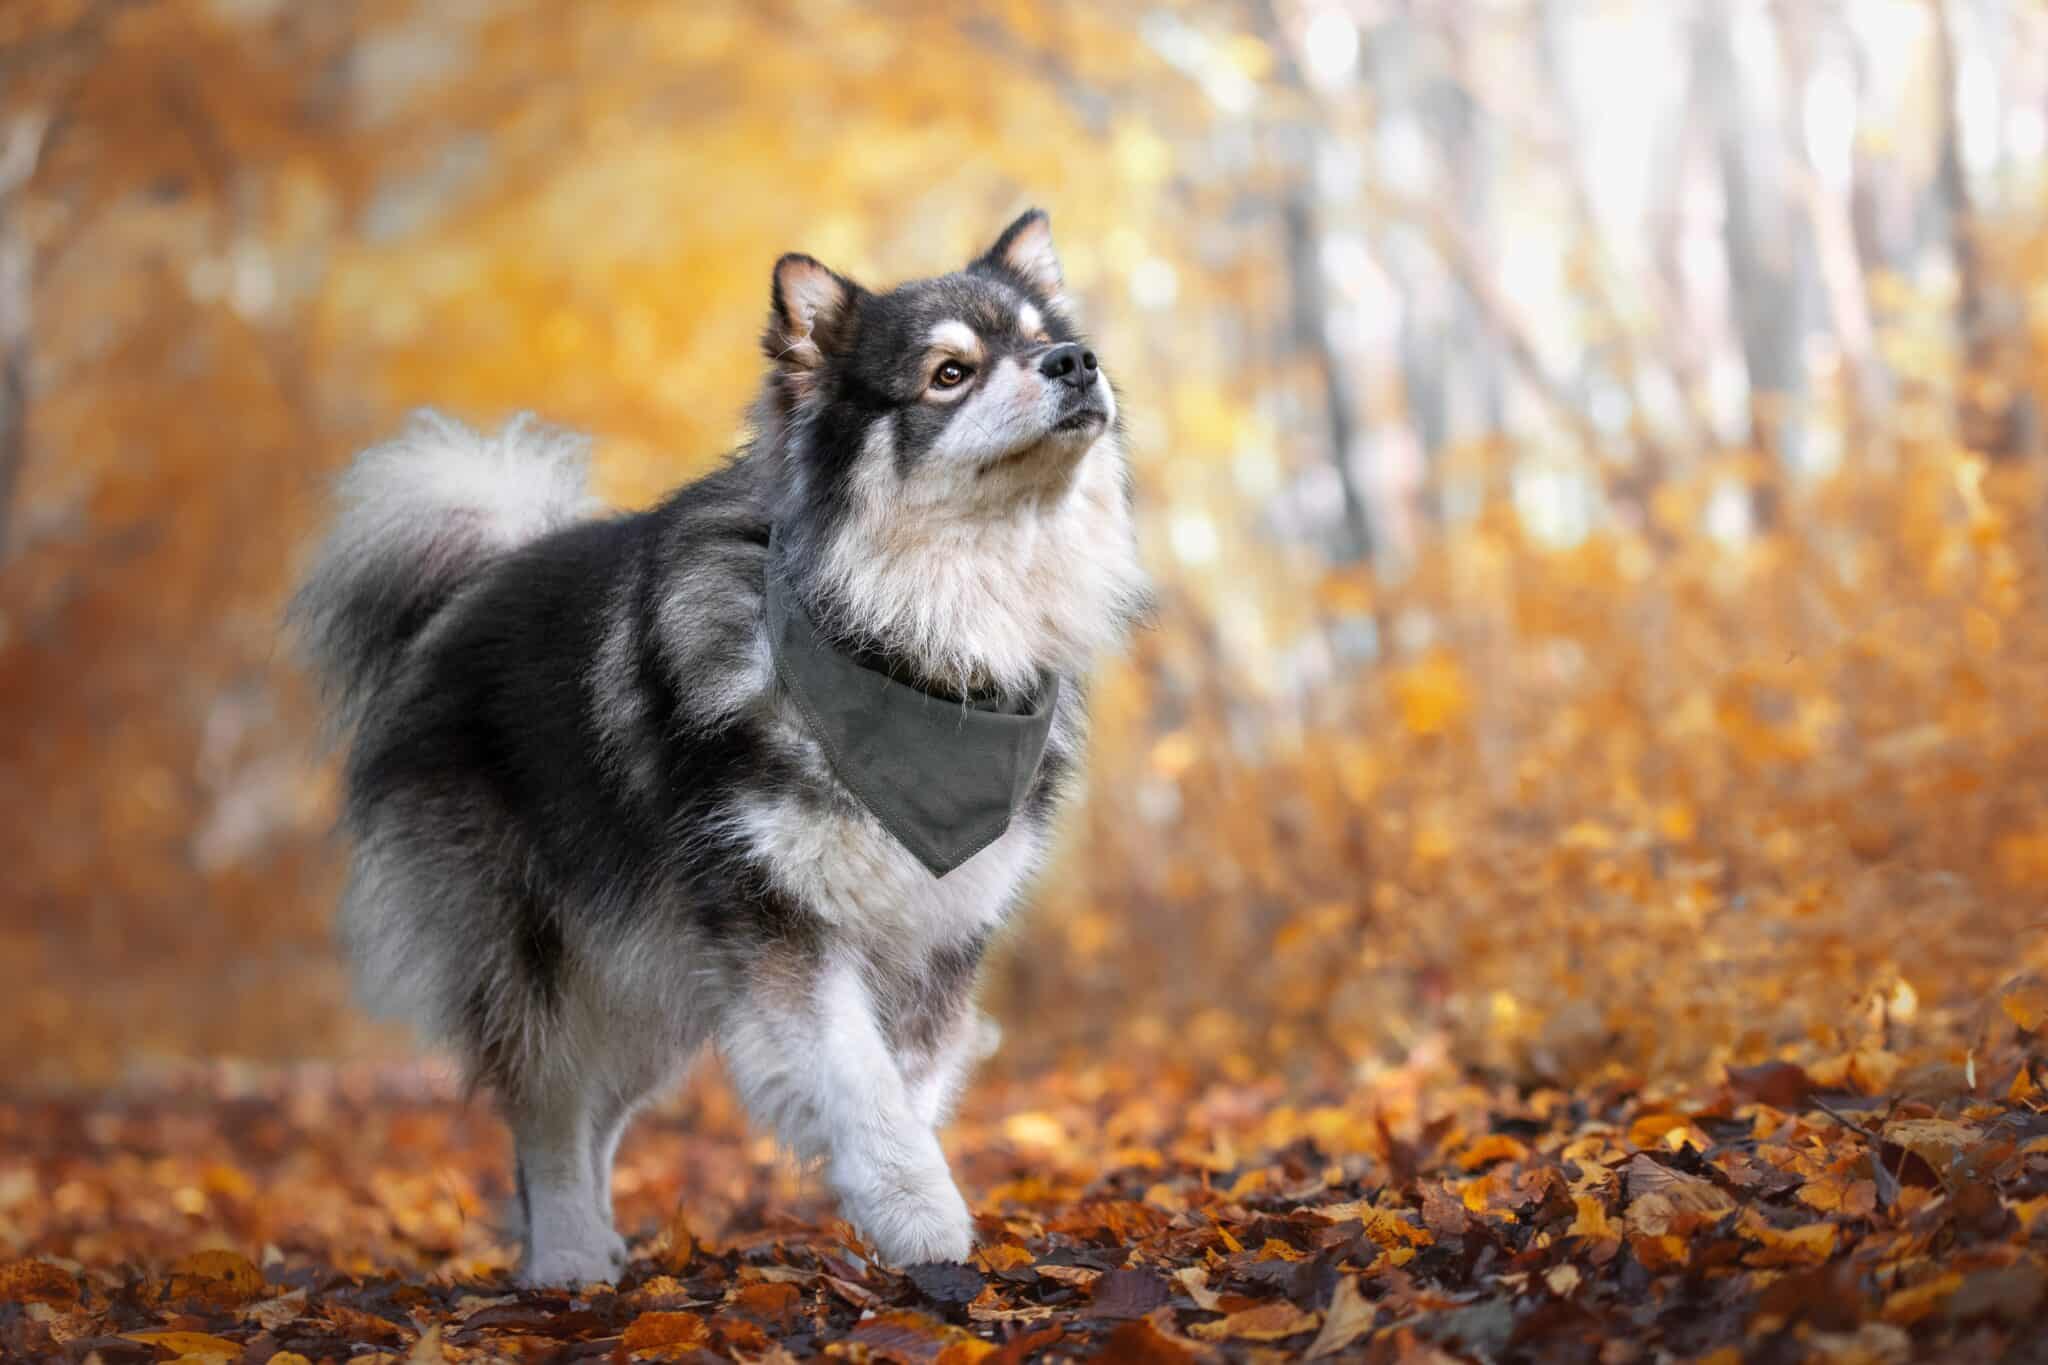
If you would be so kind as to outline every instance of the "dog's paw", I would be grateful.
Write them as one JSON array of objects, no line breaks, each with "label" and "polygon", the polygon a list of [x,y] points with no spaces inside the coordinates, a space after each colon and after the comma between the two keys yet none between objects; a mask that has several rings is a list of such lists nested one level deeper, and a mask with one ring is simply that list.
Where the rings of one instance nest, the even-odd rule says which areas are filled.
[{"label": "dog's paw", "polygon": [[885,1262],[898,1267],[929,1262],[964,1262],[973,1249],[973,1223],[964,1201],[948,1179],[941,1187],[923,1189],[867,1211],[856,1223]]},{"label": "dog's paw", "polygon": [[625,1269],[630,1261],[630,1252],[626,1239],[615,1231],[608,1233],[606,1249],[614,1276]]},{"label": "dog's paw", "polygon": [[622,1241],[616,1252],[608,1245],[598,1242],[591,1245],[562,1245],[538,1248],[520,1270],[517,1280],[526,1287],[573,1287],[589,1283],[613,1283],[624,1264],[625,1249]]}]

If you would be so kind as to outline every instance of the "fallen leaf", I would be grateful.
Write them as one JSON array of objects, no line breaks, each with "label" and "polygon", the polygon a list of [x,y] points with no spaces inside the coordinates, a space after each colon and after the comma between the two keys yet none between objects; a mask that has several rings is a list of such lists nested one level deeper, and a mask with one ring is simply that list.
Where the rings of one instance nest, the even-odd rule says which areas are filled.
[{"label": "fallen leaf", "polygon": [[766,1282],[743,1286],[733,1292],[729,1301],[734,1308],[766,1321],[786,1326],[795,1315],[802,1304],[802,1292],[795,1284],[786,1282]]},{"label": "fallen leaf", "polygon": [[939,1262],[907,1267],[905,1273],[924,1299],[949,1307],[959,1307],[973,1300],[983,1289],[983,1277],[970,1265],[946,1262]]},{"label": "fallen leaf", "polygon": [[229,1308],[238,1306],[260,1296],[265,1288],[264,1277],[254,1264],[238,1253],[224,1250],[206,1250],[187,1255],[172,1265],[167,1293],[175,1299],[198,1299],[217,1307]]},{"label": "fallen leaf", "polygon": [[1950,1169],[1960,1155],[1978,1142],[1982,1131],[1973,1125],[1940,1118],[1923,1119],[1897,1119],[1884,1125],[1883,1139],[1922,1159],[1939,1176]]},{"label": "fallen leaf", "polygon": [[1264,1304],[1229,1315],[1221,1320],[1194,1324],[1187,1329],[1191,1336],[1210,1341],[1240,1340],[1255,1341],[1275,1341],[1317,1329],[1322,1319],[1322,1314],[1302,1311],[1290,1303],[1282,1301]]},{"label": "fallen leaf", "polygon": [[680,1355],[704,1347],[710,1341],[710,1331],[704,1319],[696,1313],[655,1311],[641,1314],[624,1330],[620,1345],[631,1359],[657,1360],[671,1354]]},{"label": "fallen leaf", "polygon": [[1129,1319],[1142,1318],[1167,1302],[1171,1293],[1168,1282],[1154,1270],[1125,1268],[1105,1272],[1094,1284],[1089,1306],[1091,1315],[1112,1319]]},{"label": "fallen leaf", "polygon": [[1202,1310],[1214,1312],[1221,1311],[1221,1296],[1208,1287],[1206,1271],[1198,1267],[1188,1267],[1175,1272],[1174,1278]]},{"label": "fallen leaf", "polygon": [[37,1302],[63,1307],[76,1303],[79,1298],[78,1282],[71,1273],[58,1266],[35,1258],[0,1263],[0,1302],[30,1303]]},{"label": "fallen leaf", "polygon": [[2001,1008],[2020,1029],[2032,1032],[2048,1021],[2048,978],[2038,973],[2028,972],[2009,981],[1999,990],[1998,999]]},{"label": "fallen leaf", "polygon": [[239,1360],[244,1350],[242,1343],[218,1336],[200,1332],[179,1330],[134,1331],[122,1334],[125,1339],[139,1342],[183,1355],[212,1356],[224,1355],[231,1359]]},{"label": "fallen leaf", "polygon": [[1674,1211],[1713,1218],[1734,1210],[1737,1201],[1709,1180],[1678,1171],[1659,1162],[1646,1154],[1638,1153],[1622,1166],[1631,1200],[1646,1196],[1657,1196],[1665,1200]]},{"label": "fallen leaf", "polygon": [[1154,1323],[1144,1318],[1121,1325],[1105,1339],[1090,1359],[1105,1365],[1193,1365],[1202,1358],[1185,1344],[1162,1333]]},{"label": "fallen leaf", "polygon": [[971,1259],[972,1264],[989,1273],[1018,1269],[1032,1264],[1035,1258],[1028,1249],[1012,1244],[996,1244],[977,1248]]},{"label": "fallen leaf", "polygon": [[1759,1267],[1777,1267],[1815,1265],[1825,1262],[1834,1254],[1839,1228],[1834,1223],[1816,1223],[1781,1231],[1759,1223],[1743,1232],[1761,1245],[1744,1259],[1747,1264]]},{"label": "fallen leaf", "polygon": [[[996,1353],[996,1347],[960,1329],[915,1312],[893,1310],[861,1321],[852,1331],[849,1341],[864,1350],[867,1358],[897,1365],[970,1365]],[[837,1344],[827,1348],[827,1355],[839,1356],[852,1354]]]},{"label": "fallen leaf", "polygon": [[1910,1326],[1926,1318],[1937,1310],[1943,1302],[1963,1284],[1963,1275],[1950,1272],[1934,1276],[1915,1285],[1893,1291],[1886,1298],[1880,1313],[1885,1321],[1903,1326]]},{"label": "fallen leaf", "polygon": [[1372,1327],[1376,1313],[1375,1307],[1359,1289],[1357,1276],[1338,1277],[1320,1332],[1304,1354],[1306,1359],[1319,1359],[1344,1350]]},{"label": "fallen leaf", "polygon": [[1470,1172],[1501,1161],[1524,1162],[1530,1157],[1527,1146],[1513,1137],[1503,1134],[1492,1134],[1481,1138],[1465,1149],[1456,1159],[1460,1169]]},{"label": "fallen leaf", "polygon": [[1783,1110],[1794,1111],[1806,1108],[1817,1087],[1802,1067],[1788,1062],[1774,1061],[1747,1068],[1730,1068],[1727,1073],[1731,1089],[1742,1098]]}]

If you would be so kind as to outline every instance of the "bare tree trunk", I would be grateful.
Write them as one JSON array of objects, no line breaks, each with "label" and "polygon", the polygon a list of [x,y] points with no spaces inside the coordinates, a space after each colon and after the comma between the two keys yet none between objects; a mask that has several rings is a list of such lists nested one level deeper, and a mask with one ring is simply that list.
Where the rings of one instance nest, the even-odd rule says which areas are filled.
[{"label": "bare tree trunk", "polygon": [[[1479,108],[1471,73],[1469,17],[1449,7],[1439,12],[1437,26],[1449,55],[1449,66],[1424,90],[1421,103],[1425,119],[1436,127],[1435,142],[1442,152],[1441,162],[1450,184],[1451,208],[1467,237],[1480,244],[1490,241],[1490,192],[1495,168],[1486,163]],[[1506,416],[1500,347],[1472,299],[1461,292],[1454,296],[1442,341],[1454,365],[1443,380],[1450,421],[1448,434],[1452,440],[1501,429]],[[1458,417],[1462,414],[1467,419],[1461,431]]]},{"label": "bare tree trunk", "polygon": [[1315,186],[1306,181],[1293,187],[1284,204],[1295,342],[1315,358],[1322,385],[1329,453],[1341,490],[1343,518],[1339,543],[1333,547],[1333,558],[1343,561],[1363,559],[1372,553],[1372,532],[1366,504],[1351,457],[1357,440],[1356,406],[1350,377],[1340,361],[1329,328],[1328,303],[1330,292],[1321,267],[1319,215],[1313,201]]},{"label": "bare tree trunk", "polygon": [[[1574,224],[1594,260],[1591,293],[1605,317],[1609,340],[1603,352],[1615,381],[1627,395],[1637,418],[1631,425],[1630,441],[1635,457],[1634,466],[1612,481],[1611,495],[1642,524],[1648,523],[1648,501],[1653,490],[1667,475],[1673,462],[1665,445],[1652,434],[1647,420],[1651,407],[1646,398],[1636,346],[1619,294],[1615,260],[1606,249],[1582,152],[1585,142],[1572,104],[1563,67],[1565,10],[1554,0],[1544,0],[1534,15],[1536,64],[1543,80],[1543,100],[1554,112],[1556,131],[1551,140],[1572,207]],[[1682,414],[1688,425],[1685,437],[1696,448],[1707,445],[1704,424],[1691,420],[1697,416],[1687,407]]]},{"label": "bare tree trunk", "polygon": [[[7,558],[12,508],[26,456],[26,431],[32,374],[34,261],[31,247],[21,229],[21,204],[29,183],[64,120],[71,87],[97,51],[107,27],[118,13],[142,0],[95,0],[65,25],[38,30],[32,27],[26,38],[0,53],[0,566]],[[7,114],[6,97],[16,79],[37,83],[43,104]]]},{"label": "bare tree trunk", "polygon": [[1321,383],[1329,456],[1341,493],[1341,521],[1330,557],[1341,562],[1370,558],[1374,551],[1373,519],[1354,459],[1359,440],[1360,410],[1353,381],[1340,357],[1329,314],[1332,291],[1322,263],[1323,220],[1315,174],[1330,117],[1291,56],[1280,15],[1269,1],[1256,7],[1257,21],[1269,46],[1278,56],[1276,76],[1309,114],[1278,130],[1290,139],[1294,153],[1282,204],[1290,287],[1292,345],[1313,358]]},{"label": "bare tree trunk", "polygon": [[2020,387],[2010,383],[2007,356],[2015,326],[1993,300],[1982,255],[1976,209],[1970,194],[1963,158],[1958,96],[1960,53],[1946,0],[1930,0],[1936,33],[1941,112],[1937,192],[1947,220],[1949,242],[1958,282],[1958,330],[1961,351],[1957,419],[1965,445],[1996,457],[2028,453],[2037,443],[2039,424]]},{"label": "bare tree trunk", "polygon": [[1681,390],[1687,421],[1703,454],[1720,449],[1723,440],[1710,409],[1713,353],[1724,328],[1702,316],[1681,260],[1689,216],[1685,207],[1686,189],[1696,166],[1711,149],[1712,133],[1694,122],[1690,112],[1705,107],[1705,60],[1697,26],[1693,40],[1686,43],[1684,85],[1676,116],[1666,130],[1650,200],[1649,223],[1653,243],[1651,281],[1657,307],[1659,346]]},{"label": "bare tree trunk", "polygon": [[1804,371],[1800,353],[1803,308],[1801,257],[1804,235],[1786,197],[1779,139],[1747,115],[1730,32],[1732,16],[1725,0],[1707,0],[1699,14],[1704,103],[1717,117],[1716,144],[1725,204],[1723,237],[1731,292],[1750,389],[1750,442],[1757,450],[1786,454],[1786,407],[1803,389]]},{"label": "bare tree trunk", "polygon": [[0,132],[0,564],[5,562],[13,497],[25,457],[32,335],[32,288],[31,251],[20,225],[20,200],[38,162],[47,123],[38,113],[19,115]]},{"label": "bare tree trunk", "polygon": [[1376,207],[1387,216],[1408,219],[1423,231],[1430,245],[1463,290],[1516,369],[1562,427],[1574,434],[1588,449],[1596,454],[1605,447],[1604,439],[1567,382],[1544,363],[1528,327],[1497,284],[1489,266],[1460,224],[1432,201],[1381,193],[1372,196]]},{"label": "bare tree trunk", "polygon": [[1838,192],[1824,183],[1802,130],[1799,113],[1812,77],[1812,14],[1779,1],[1772,7],[1781,46],[1787,112],[1781,131],[1810,226],[1832,327],[1847,375],[1845,387],[1845,436],[1851,449],[1867,454],[1886,434],[1880,415],[1890,396],[1890,378],[1876,350],[1874,330],[1865,293],[1865,272],[1852,219],[1848,185]]}]

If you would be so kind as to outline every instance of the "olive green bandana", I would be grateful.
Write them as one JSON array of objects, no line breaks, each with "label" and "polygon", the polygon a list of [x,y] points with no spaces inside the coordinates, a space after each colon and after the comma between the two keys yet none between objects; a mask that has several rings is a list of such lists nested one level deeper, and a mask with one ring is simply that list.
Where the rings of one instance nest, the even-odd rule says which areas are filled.
[{"label": "olive green bandana", "polygon": [[1057,678],[1047,674],[1033,698],[1020,707],[939,697],[896,680],[841,653],[823,640],[776,570],[773,550],[766,582],[767,625],[777,674],[793,696],[838,778],[898,842],[940,878],[1000,837],[1025,799],[1044,755],[1059,686]]}]

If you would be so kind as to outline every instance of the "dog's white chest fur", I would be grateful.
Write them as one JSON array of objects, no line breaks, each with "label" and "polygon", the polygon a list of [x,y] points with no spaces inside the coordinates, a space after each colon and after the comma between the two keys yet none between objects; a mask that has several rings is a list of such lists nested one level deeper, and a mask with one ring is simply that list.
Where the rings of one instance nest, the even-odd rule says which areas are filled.
[{"label": "dog's white chest fur", "polygon": [[936,877],[863,809],[824,813],[787,800],[748,805],[742,817],[745,837],[780,888],[839,929],[909,957],[986,933],[998,923],[1036,868],[1043,848],[1044,834],[1021,819],[979,853],[943,877]]}]

